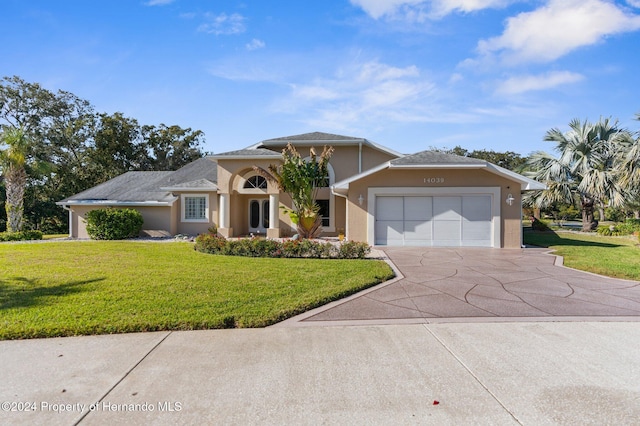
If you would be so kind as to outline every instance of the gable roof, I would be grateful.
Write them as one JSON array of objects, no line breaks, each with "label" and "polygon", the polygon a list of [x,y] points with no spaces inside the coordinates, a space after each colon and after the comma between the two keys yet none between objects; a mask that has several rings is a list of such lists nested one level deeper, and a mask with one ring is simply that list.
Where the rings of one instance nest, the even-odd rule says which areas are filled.
[{"label": "gable roof", "polygon": [[385,169],[482,169],[520,183],[522,191],[531,190],[542,190],[547,188],[544,184],[483,160],[474,158],[466,157],[434,151],[427,150],[389,161],[373,168],[336,183],[331,188],[333,192],[339,192],[344,194],[349,187],[350,183]]},{"label": "gable roof", "polygon": [[466,165],[476,165],[485,164],[486,161],[474,158],[461,156],[430,150],[426,150],[414,154],[405,156],[397,159],[391,160],[391,165],[396,167],[411,166],[430,166],[434,167],[438,165],[442,165],[448,167],[455,165],[461,166]]},{"label": "gable roof", "polygon": [[177,198],[170,192],[177,190],[217,190],[217,164],[211,157],[204,157],[190,163],[175,171],[130,171],[98,185],[67,198],[57,203],[59,205],[93,205],[97,204],[106,205],[151,205],[160,206],[173,204]]},{"label": "gable roof", "polygon": [[175,201],[175,198],[169,193],[160,189],[160,184],[168,178],[173,172],[130,171],[89,189],[67,198],[56,204],[63,205],[92,204],[126,204],[131,205],[144,204],[169,205]]},{"label": "gable roof", "polygon": [[213,159],[253,159],[276,158],[280,158],[282,157],[280,153],[275,151],[263,148],[253,146],[244,149],[226,152],[218,154],[212,156]]},{"label": "gable roof", "polygon": [[395,157],[401,157],[403,154],[364,138],[348,136],[319,132],[313,132],[302,134],[270,139],[265,140],[248,148],[257,149],[282,146],[291,143],[295,146],[330,145],[334,147],[345,146],[357,146],[359,145],[368,146],[376,150],[386,153]]}]

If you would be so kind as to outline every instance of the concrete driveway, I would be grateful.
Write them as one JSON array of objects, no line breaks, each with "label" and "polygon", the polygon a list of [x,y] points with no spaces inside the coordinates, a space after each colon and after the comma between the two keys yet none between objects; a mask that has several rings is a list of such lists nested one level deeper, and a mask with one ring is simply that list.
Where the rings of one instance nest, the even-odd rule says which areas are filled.
[{"label": "concrete driveway", "polygon": [[475,248],[429,248],[403,247],[398,248],[384,248],[384,252],[398,274],[394,280],[284,322],[280,325],[311,325],[353,323],[377,324],[398,323],[417,323],[465,321],[511,321],[520,319],[530,321],[560,321],[593,319],[640,320],[640,283],[610,278],[562,267],[562,258],[548,254],[548,249],[532,248],[514,250]]}]

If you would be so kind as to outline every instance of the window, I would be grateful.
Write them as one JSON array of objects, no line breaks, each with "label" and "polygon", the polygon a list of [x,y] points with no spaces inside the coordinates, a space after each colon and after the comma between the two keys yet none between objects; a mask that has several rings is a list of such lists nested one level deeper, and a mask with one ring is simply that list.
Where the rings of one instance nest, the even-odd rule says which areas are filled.
[{"label": "window", "polygon": [[187,195],[182,194],[182,211],[183,221],[206,222],[208,221],[208,196],[199,194]]},{"label": "window", "polygon": [[320,207],[319,214],[322,218],[322,226],[325,227],[329,227],[330,225],[330,210],[329,206],[330,206],[329,200],[324,199],[326,200],[317,200],[316,202],[319,206]]},{"label": "window", "polygon": [[244,186],[245,189],[266,189],[267,187],[267,181],[264,177],[257,175],[255,175],[248,178],[245,183]]}]

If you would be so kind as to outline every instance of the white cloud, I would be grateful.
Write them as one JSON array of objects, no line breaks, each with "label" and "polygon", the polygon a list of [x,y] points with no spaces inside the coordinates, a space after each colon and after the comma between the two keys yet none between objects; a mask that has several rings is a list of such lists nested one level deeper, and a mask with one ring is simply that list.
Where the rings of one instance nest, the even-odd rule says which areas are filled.
[{"label": "white cloud", "polygon": [[518,94],[531,91],[546,90],[562,85],[575,83],[584,79],[583,75],[567,71],[555,71],[540,75],[529,75],[517,76],[509,78],[500,84],[497,90],[498,93],[508,95]]},{"label": "white cloud", "polygon": [[454,12],[469,13],[490,8],[502,8],[510,4],[519,1],[517,0],[434,0],[432,3],[432,15],[435,17],[442,17]]},{"label": "white cloud", "polygon": [[149,1],[145,3],[148,6],[153,6],[166,5],[174,2],[176,0],[149,0]]},{"label": "white cloud", "polygon": [[627,4],[635,8],[640,8],[640,0],[627,0]]},{"label": "white cloud", "polygon": [[244,32],[246,28],[244,23],[245,19],[242,15],[236,13],[229,15],[225,13],[218,14],[206,13],[205,17],[208,22],[204,23],[198,27],[198,31],[218,35],[230,35]]},{"label": "white cloud", "polygon": [[257,39],[253,38],[250,43],[245,44],[246,49],[251,51],[254,50],[260,49],[265,47],[266,45],[264,41]]},{"label": "white cloud", "polygon": [[360,7],[369,15],[374,19],[378,19],[386,15],[392,15],[402,6],[410,6],[424,3],[424,0],[350,0],[352,4]]},{"label": "white cloud", "polygon": [[435,93],[435,84],[423,78],[417,66],[395,67],[375,61],[364,62],[341,68],[330,78],[317,79],[307,84],[292,84],[290,96],[275,103],[273,108],[279,111],[299,115],[310,125],[323,128],[344,129],[353,126],[377,126],[384,122],[428,121],[421,109],[426,102]]},{"label": "white cloud", "polygon": [[532,12],[523,13],[508,19],[504,33],[500,36],[478,42],[478,51],[484,55],[498,53],[509,62],[547,62],[552,61],[578,48],[594,44],[611,35],[640,29],[640,16],[624,11],[613,3],[602,0],[550,0],[547,5]]},{"label": "white cloud", "polygon": [[523,0],[413,0],[350,0],[352,4],[361,8],[370,16],[374,19],[379,19],[383,17],[394,18],[401,18],[413,22],[422,22],[429,18],[438,19],[455,12],[465,13],[469,13],[489,8],[500,8],[512,3]]}]

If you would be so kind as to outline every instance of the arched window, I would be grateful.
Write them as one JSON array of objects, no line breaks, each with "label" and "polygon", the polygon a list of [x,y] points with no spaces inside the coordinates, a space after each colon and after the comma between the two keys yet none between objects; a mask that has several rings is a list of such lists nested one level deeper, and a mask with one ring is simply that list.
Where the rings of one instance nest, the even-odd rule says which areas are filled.
[{"label": "arched window", "polygon": [[246,189],[267,189],[267,181],[264,177],[257,175],[255,175],[248,178],[247,179],[245,183],[243,188]]}]

